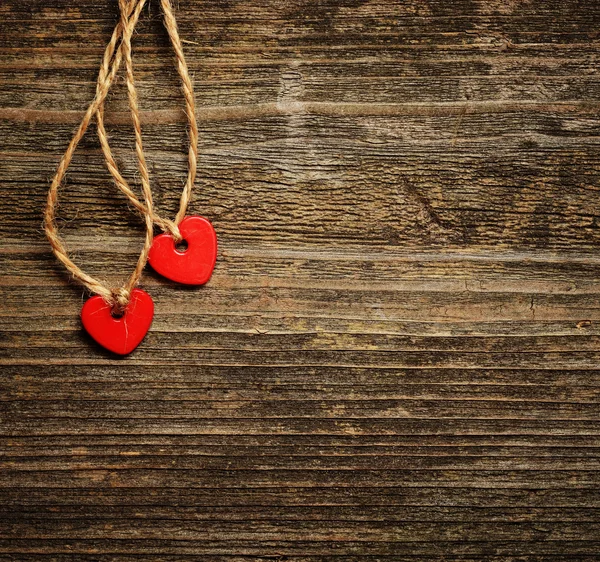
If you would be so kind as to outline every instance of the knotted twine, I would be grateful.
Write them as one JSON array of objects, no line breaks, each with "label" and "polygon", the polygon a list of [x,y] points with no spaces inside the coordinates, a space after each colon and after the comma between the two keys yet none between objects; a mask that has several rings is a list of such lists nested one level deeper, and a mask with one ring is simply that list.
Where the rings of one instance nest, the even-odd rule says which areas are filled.
[{"label": "knotted twine", "polygon": [[[114,313],[121,314],[129,303],[131,292],[139,282],[152,244],[154,224],[173,235],[177,242],[182,238],[177,225],[185,217],[196,175],[198,131],[195,115],[194,93],[182,50],[176,23],[169,0],[161,0],[165,24],[176,55],[178,72],[182,82],[189,128],[190,144],[188,154],[188,177],[180,199],[180,206],[174,222],[160,217],[154,211],[149,175],[142,142],[140,118],[133,72],[131,38],[146,0],[119,0],[121,17],[105,50],[97,81],[96,94],[60,161],[48,193],[44,224],[45,232],[55,255],[65,266],[72,276],[91,292],[100,295],[113,309]],[[60,236],[56,222],[56,210],[58,202],[58,191],[77,147],[95,114],[97,122],[98,134],[106,165],[115,183],[142,215],[146,226],[144,243],[134,270],[124,285],[118,289],[110,288],[104,283],[87,274],[72,261]],[[135,134],[135,148],[141,179],[141,188],[144,202],[140,201],[121,174],[112,153],[104,125],[104,104],[109,90],[114,81],[123,58],[125,58],[127,92]]]}]

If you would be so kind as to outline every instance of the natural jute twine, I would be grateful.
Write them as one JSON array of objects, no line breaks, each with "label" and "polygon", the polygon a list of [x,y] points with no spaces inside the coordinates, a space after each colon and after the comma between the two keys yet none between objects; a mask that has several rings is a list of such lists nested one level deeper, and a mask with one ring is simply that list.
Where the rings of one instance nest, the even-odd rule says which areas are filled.
[{"label": "natural jute twine", "polygon": [[[189,146],[188,153],[188,176],[181,194],[179,208],[174,221],[161,217],[153,211],[152,207],[148,208],[139,200],[119,171],[109,144],[104,123],[104,104],[100,104],[96,115],[99,138],[107,166],[117,186],[142,214],[151,216],[153,222],[164,231],[170,233],[178,243],[182,238],[177,225],[182,221],[186,214],[196,176],[198,149],[198,128],[196,118],[194,92],[184,55],[183,50],[170,0],[161,0],[164,21],[176,58],[177,68],[181,81],[185,102],[185,110],[188,123]],[[141,127],[136,91],[133,80],[130,42],[123,42],[121,48],[126,61],[127,73],[127,83],[132,116],[136,139],[136,150],[139,162],[145,161],[142,144]],[[140,167],[142,185],[150,189],[148,176]],[[103,65],[99,79],[104,79],[109,73],[109,67]],[[122,15],[128,10],[125,0],[119,0]],[[120,64],[120,57],[117,53],[111,71]]]},{"label": "natural jute twine", "polygon": [[[196,174],[198,137],[193,90],[187,69],[175,20],[169,0],[161,0],[166,28],[176,54],[178,71],[182,81],[189,127],[190,145],[188,156],[189,174],[180,199],[180,207],[174,222],[160,217],[154,212],[148,169],[143,149],[140,118],[134,79],[131,49],[131,37],[146,0],[119,0],[121,17],[105,50],[97,82],[96,94],[59,164],[48,193],[45,215],[45,231],[54,253],[72,275],[91,292],[99,295],[120,314],[129,303],[131,292],[140,280],[153,239],[153,227],[155,223],[162,229],[171,233],[177,241],[182,240],[177,225],[184,217],[189,203]],[[97,119],[99,138],[107,166],[116,184],[143,216],[146,228],[145,240],[135,268],[128,280],[121,288],[114,289],[87,274],[72,261],[60,236],[56,222],[56,210],[58,202],[58,192],[74,153],[95,114]],[[140,172],[143,203],[139,200],[119,171],[110,148],[103,120],[105,99],[118,71],[123,57],[125,61],[128,98],[135,134],[135,148]]]}]

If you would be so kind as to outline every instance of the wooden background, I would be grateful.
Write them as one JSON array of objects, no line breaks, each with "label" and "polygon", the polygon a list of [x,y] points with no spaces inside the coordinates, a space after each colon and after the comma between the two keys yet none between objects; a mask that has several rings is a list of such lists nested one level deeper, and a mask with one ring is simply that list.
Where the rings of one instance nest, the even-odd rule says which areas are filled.
[{"label": "wooden background", "polygon": [[[194,290],[175,286],[149,271],[142,283],[156,301],[156,316],[150,334],[132,356],[116,360],[83,334],[78,315],[84,296],[54,259],[43,236],[41,216],[51,175],[92,94],[101,54],[117,17],[117,0],[1,0],[0,9],[0,289],[1,384],[0,561],[251,560],[308,561],[600,561],[600,306],[600,161],[599,1],[595,0],[180,0],[177,15],[196,89],[201,135],[200,173],[192,210],[213,220],[221,242],[218,264],[210,284]],[[109,181],[93,128],[77,153],[61,196],[60,225],[79,265],[116,285],[130,272],[142,240],[141,223]],[[172,217],[186,172],[183,103],[157,1],[152,0],[138,27],[133,49],[158,210]],[[108,107],[111,138],[128,178],[137,178],[123,79],[112,90]]]}]

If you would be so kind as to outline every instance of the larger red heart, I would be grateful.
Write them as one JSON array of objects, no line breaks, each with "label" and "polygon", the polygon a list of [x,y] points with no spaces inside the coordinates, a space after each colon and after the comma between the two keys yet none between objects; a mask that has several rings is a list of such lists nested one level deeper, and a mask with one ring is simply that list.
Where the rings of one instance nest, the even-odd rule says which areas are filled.
[{"label": "larger red heart", "polygon": [[212,225],[206,218],[198,216],[192,216],[184,218],[178,226],[184,241],[188,247],[184,250],[177,249],[174,238],[169,234],[165,233],[155,237],[148,257],[148,261],[155,271],[167,278],[182,284],[195,285],[201,285],[207,282],[210,278],[216,262],[217,252],[217,239],[215,231]]},{"label": "larger red heart", "polygon": [[123,315],[119,317],[112,316],[112,307],[101,296],[96,296],[87,300],[82,309],[81,316],[83,326],[93,339],[108,350],[120,355],[126,355],[133,351],[143,339],[151,325],[154,312],[153,300],[149,294],[139,289],[134,289],[131,293],[131,297]]}]

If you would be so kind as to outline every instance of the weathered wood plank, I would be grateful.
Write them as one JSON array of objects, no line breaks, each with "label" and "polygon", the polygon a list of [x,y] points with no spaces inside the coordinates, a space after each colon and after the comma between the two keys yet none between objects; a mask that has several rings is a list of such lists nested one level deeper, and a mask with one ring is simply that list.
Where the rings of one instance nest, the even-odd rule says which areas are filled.
[{"label": "weathered wood plank", "polygon": [[[414,560],[415,556],[427,556],[434,559],[453,549],[463,560],[481,560],[482,555],[488,560],[508,562],[516,556],[537,561],[544,560],[556,561],[565,556],[564,549],[560,555],[556,555],[561,549],[561,540],[548,540],[542,528],[537,532],[523,532],[516,541],[498,540],[493,542],[461,540],[463,536],[450,533],[450,538],[433,543],[420,541],[400,543],[396,541],[374,541],[370,540],[345,542],[338,540],[308,541],[279,541],[275,538],[259,542],[254,535],[232,541],[202,538],[198,540],[118,539],[108,542],[100,540],[73,540],[57,539],[46,549],[43,540],[25,540],[9,539],[0,543],[0,552],[21,552],[37,555],[41,548],[52,556],[59,554],[72,554],[97,557],[98,553],[121,557],[136,554],[142,559],[149,556],[161,557],[168,556],[167,560],[195,559],[218,560],[242,560],[251,557],[258,560],[266,560],[289,555],[291,560],[346,560],[360,560],[383,556],[385,560]],[[594,541],[573,541],[568,555],[574,554],[573,560],[594,560]],[[348,554],[340,555],[340,543],[346,545]],[[502,554],[489,556],[490,550]],[[221,554],[235,549],[236,554]]]},{"label": "weathered wood plank", "polygon": [[[591,252],[597,245],[597,144],[586,130],[580,139],[574,129],[563,135],[553,130],[554,138],[533,132],[499,137],[500,149],[493,139],[460,142],[453,146],[449,137],[455,133],[457,125],[471,129],[477,125],[469,119],[461,124],[459,115],[445,120],[445,131],[441,133],[439,119],[428,118],[430,130],[424,137],[445,136],[448,140],[435,145],[412,143],[412,138],[420,135],[417,129],[402,139],[396,132],[406,117],[336,118],[294,116],[278,118],[279,124],[269,139],[242,147],[223,142],[223,148],[201,153],[201,179],[193,209],[213,219],[224,244],[270,242],[286,246],[363,244],[373,247],[432,248],[526,248]],[[114,190],[97,150],[86,164],[84,152],[76,156],[61,198],[61,218],[71,231],[100,235],[129,233],[140,222]],[[40,188],[51,175],[59,154],[53,157],[9,152],[8,164],[2,166],[4,175],[14,179],[4,183],[0,212],[5,234],[26,223],[22,234],[28,238],[39,236],[40,209],[44,201],[44,190]],[[176,206],[178,187],[186,172],[181,126],[170,137],[161,126],[155,132],[178,150],[178,156],[163,152],[150,152],[156,177],[158,209],[171,213]],[[282,141],[291,118],[302,136]],[[127,154],[125,168],[131,177],[136,169],[131,154]],[[315,138],[307,143],[304,130],[319,130]],[[90,212],[80,213],[81,204]],[[476,121],[490,118],[477,115]]]},{"label": "weathered wood plank", "polygon": [[[224,507],[269,506],[273,508],[289,506],[353,506],[358,514],[357,506],[412,507],[436,507],[442,512],[444,508],[452,507],[473,508],[525,508],[533,510],[539,508],[599,508],[600,498],[597,489],[578,489],[570,487],[551,489],[492,489],[472,487],[456,488],[414,487],[394,488],[362,486],[351,490],[333,487],[297,488],[249,487],[223,489],[218,492],[220,505]],[[18,488],[6,491],[6,502],[14,509],[38,506],[40,510],[64,506],[133,506],[214,507],[215,488],[186,489],[161,487],[142,490],[138,488],[94,488]]]}]

